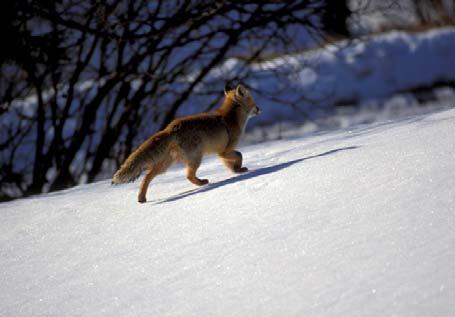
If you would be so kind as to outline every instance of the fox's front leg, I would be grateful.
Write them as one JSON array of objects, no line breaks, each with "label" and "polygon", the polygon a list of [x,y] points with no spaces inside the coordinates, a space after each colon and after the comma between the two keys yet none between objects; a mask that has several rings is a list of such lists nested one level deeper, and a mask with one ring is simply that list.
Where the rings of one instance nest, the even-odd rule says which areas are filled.
[{"label": "fox's front leg", "polygon": [[219,154],[220,157],[223,161],[226,166],[232,171],[236,173],[240,173],[247,172],[249,168],[243,167],[242,166],[242,162],[243,160],[241,152],[237,151],[230,151],[232,152],[227,152]]}]

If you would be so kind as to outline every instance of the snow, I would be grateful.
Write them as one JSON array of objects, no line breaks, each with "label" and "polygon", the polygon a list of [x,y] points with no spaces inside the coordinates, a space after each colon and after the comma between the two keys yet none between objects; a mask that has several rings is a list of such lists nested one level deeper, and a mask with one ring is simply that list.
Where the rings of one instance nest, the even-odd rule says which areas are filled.
[{"label": "snow", "polygon": [[[202,84],[197,86],[194,92],[178,111],[177,117],[207,110],[208,106],[221,97],[226,80],[233,78],[245,78],[245,83],[251,87],[257,103],[263,112],[262,116],[250,122],[247,128],[248,133],[258,135],[252,141],[264,141],[263,135],[274,125],[278,125],[278,131],[290,123],[305,126],[306,131],[317,131],[340,128],[346,128],[355,124],[395,118],[428,111],[422,108],[418,98],[409,91],[416,88],[430,88],[439,83],[444,87],[435,87],[434,91],[447,91],[445,99],[430,102],[438,105],[438,109],[452,107],[455,99],[455,90],[451,84],[455,81],[455,27],[445,27],[417,33],[408,33],[395,31],[363,37],[355,40],[338,42],[322,48],[291,55],[281,56],[259,63],[248,64],[233,58],[225,60],[220,66],[213,69]],[[33,117],[36,111],[36,96],[32,95],[22,100],[16,99],[11,106],[15,110],[0,115],[0,129],[11,132],[0,134],[0,143],[4,143],[12,133],[23,125],[24,139],[17,148],[11,143],[0,152],[0,162],[10,162],[10,153],[15,152],[15,172],[25,173],[21,187],[31,183],[34,145],[36,138],[36,127],[32,124],[27,131],[27,124],[21,117]],[[88,145],[94,153],[105,127],[108,103],[103,103],[93,127],[92,141],[84,144],[76,157],[85,157]],[[155,122],[155,108],[144,107],[152,112],[142,114],[143,120],[139,123],[138,134],[133,143],[137,145],[159,128],[162,122]],[[95,79],[85,79],[76,85],[76,95],[70,111],[73,115],[79,106],[81,96],[91,96],[107,78]],[[67,119],[62,131],[64,139],[70,140],[77,126],[77,116]],[[83,174],[75,181],[84,182],[87,178],[82,171],[91,165],[76,159],[71,166],[71,171],[78,171]],[[20,195],[17,184],[5,183],[0,186],[7,194],[14,197]],[[112,173],[111,167],[116,165],[114,160],[106,159],[103,170],[97,179],[103,178],[105,173]],[[51,123],[47,120],[45,147],[49,146],[54,132]],[[54,168],[48,172],[48,184],[43,188],[47,191],[56,174]],[[166,106],[170,102],[167,95],[151,104]],[[45,102],[56,93],[51,89],[43,94]],[[181,90],[182,81],[176,81],[171,93]],[[141,80],[131,79],[132,86],[137,87]],[[62,94],[67,88],[64,83],[58,98],[64,98]],[[198,75],[195,70],[186,80]]]},{"label": "snow", "polygon": [[[455,69],[453,65],[455,58],[455,27],[443,27],[422,32],[410,33],[399,31],[392,31],[347,41],[340,41],[324,47],[291,55],[281,56],[262,62],[249,64],[233,58],[227,60],[220,66],[212,70],[199,90],[222,91],[227,78],[246,78],[245,82],[253,88],[257,102],[264,111],[264,115],[250,124],[249,128],[280,122],[316,122],[318,129],[325,129],[327,124],[318,121],[328,118],[336,120],[338,108],[341,104],[355,106],[362,111],[370,105],[375,104],[373,112],[377,114],[396,95],[404,94],[415,88],[429,88],[438,83],[451,82],[455,81]],[[204,111],[212,96],[202,95],[192,95],[178,114],[183,115]],[[336,127],[341,127],[336,121],[331,123]],[[409,94],[412,99],[418,104],[415,96]],[[452,104],[455,95],[452,87]],[[418,113],[418,105],[412,108]],[[411,106],[407,104],[402,109],[407,109]]]},{"label": "snow", "polygon": [[358,126],[347,130],[308,135],[296,134],[285,136],[283,140],[241,147],[248,174],[230,175],[216,158],[206,158],[198,174],[212,182],[208,186],[196,188],[185,179],[181,168],[177,166],[151,183],[146,204],[136,203],[138,183],[112,187],[108,180],[63,191],[0,204],[0,316],[281,316],[386,316],[397,315],[420,316],[449,316],[454,314],[455,282],[455,175],[454,144],[455,109],[405,119]]}]

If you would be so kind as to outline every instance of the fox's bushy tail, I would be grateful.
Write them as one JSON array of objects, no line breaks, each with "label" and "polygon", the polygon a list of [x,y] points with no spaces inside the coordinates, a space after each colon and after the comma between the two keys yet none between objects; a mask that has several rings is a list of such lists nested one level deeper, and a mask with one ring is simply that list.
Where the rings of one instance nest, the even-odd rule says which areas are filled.
[{"label": "fox's bushy tail", "polygon": [[114,175],[112,179],[112,184],[118,184],[132,182],[138,178],[142,171],[160,162],[168,156],[170,155],[168,149],[171,139],[171,135],[166,131],[160,131],[151,137],[138,147],[125,161]]}]

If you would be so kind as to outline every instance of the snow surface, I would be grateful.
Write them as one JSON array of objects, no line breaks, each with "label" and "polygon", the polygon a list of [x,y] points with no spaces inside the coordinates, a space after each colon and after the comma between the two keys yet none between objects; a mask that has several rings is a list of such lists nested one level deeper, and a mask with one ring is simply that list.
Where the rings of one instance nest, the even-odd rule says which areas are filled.
[{"label": "snow surface", "polygon": [[455,312],[455,144],[454,140],[455,109],[398,121],[359,126],[354,129],[309,135],[294,135],[283,140],[243,147],[244,160],[251,171],[241,175],[230,175],[215,158],[206,158],[198,175],[211,179],[211,185],[197,189],[184,178],[182,169],[177,167],[152,182],[148,195],[150,202],[142,205],[136,202],[138,183],[111,187],[108,180],[63,191],[0,204],[0,316],[258,316],[393,316],[453,316]]},{"label": "snow surface", "polygon": [[[337,105],[357,105],[361,108],[371,108],[371,103],[386,103],[388,99],[394,96],[419,87],[430,87],[439,82],[453,82],[455,78],[455,27],[449,26],[420,32],[391,31],[350,40],[338,41],[320,48],[289,55],[279,56],[262,62],[247,64],[242,59],[228,58],[219,66],[212,69],[202,84],[198,85],[196,90],[178,111],[178,117],[205,111],[215,97],[224,96],[223,91],[227,79],[238,78],[246,78],[247,84],[252,87],[258,103],[264,111],[264,115],[253,122],[248,126],[267,125],[281,121],[305,122],[309,119],[325,118],[335,110]],[[0,127],[7,127],[13,122],[20,122],[19,117],[24,115],[31,116],[36,112],[37,96],[32,95],[24,99],[16,99],[11,106],[19,111],[0,117]],[[90,79],[80,82],[75,90],[81,94],[97,89],[105,82],[105,78],[97,81]],[[149,122],[145,133],[152,133],[159,127],[160,123]],[[64,135],[71,138],[74,127],[74,120],[70,120]],[[97,122],[97,131],[101,131],[106,123],[102,115]],[[51,89],[43,95],[45,101],[53,97],[55,92]],[[134,87],[139,87],[141,80],[136,78],[130,83]],[[200,71],[195,71],[189,80],[198,76]],[[77,98],[72,107],[78,107],[79,102]],[[455,99],[452,86],[452,101]],[[25,154],[30,151],[26,147]],[[48,133],[54,132],[50,128]],[[413,105],[416,110],[418,105]]]},{"label": "snow surface", "polygon": [[[418,33],[410,33],[394,31],[366,37],[362,40],[344,41],[318,49],[271,59],[261,63],[246,64],[238,59],[228,59],[220,66],[213,69],[204,81],[179,110],[177,116],[181,116],[206,111],[209,104],[221,97],[226,79],[246,78],[246,83],[251,86],[256,101],[264,114],[249,123],[246,132],[253,136],[247,140],[255,142],[276,138],[287,125],[305,125],[305,131],[317,131],[349,127],[355,124],[373,122],[427,111],[412,93],[406,93],[411,89],[422,87],[431,87],[439,82],[448,82],[447,86],[435,89],[435,100],[431,100],[432,107],[445,108],[452,107],[455,102],[455,88],[449,84],[455,81],[455,27],[445,27]],[[33,162],[32,147],[36,140],[36,128],[32,127],[27,131],[23,116],[33,116],[36,110],[36,96],[31,95],[23,100],[14,100],[13,105],[14,110],[0,116],[0,130],[8,131],[25,130],[24,141],[16,148],[13,142],[0,153],[0,162],[9,162],[11,153],[15,154],[15,172],[26,171],[22,186],[31,182]],[[105,111],[99,111],[91,140],[82,147],[71,166],[72,171],[88,170],[84,163],[86,147],[90,146],[95,151],[106,125]],[[139,124],[138,135],[133,144],[139,144],[158,129],[160,124],[150,118]],[[77,96],[95,93],[105,79],[97,80],[88,79],[79,83],[76,88]],[[70,141],[77,124],[77,116],[67,119],[63,131],[63,138]],[[115,160],[107,160],[98,179],[104,179],[105,173],[112,174]],[[16,185],[10,186],[3,184],[4,192],[14,197],[20,195]],[[49,185],[53,182],[56,172],[52,167],[46,175]],[[45,145],[47,148],[54,132],[52,127],[48,127]],[[7,141],[10,133],[0,133],[0,144]],[[54,92],[50,90],[43,95],[45,100],[52,97]],[[79,107],[78,96],[72,105],[72,109]],[[131,84],[136,87],[140,80],[134,79]],[[78,181],[83,182],[88,178],[84,175]],[[439,97],[439,92],[443,92],[443,98]],[[279,132],[270,134],[275,128]]]},{"label": "snow surface", "polygon": [[[259,63],[247,64],[243,61],[234,58],[226,60],[222,65],[212,70],[200,89],[204,91],[203,87],[213,91],[221,92],[227,78],[247,78],[246,83],[252,88],[256,101],[265,114],[250,123],[248,127],[266,126],[279,122],[315,122],[319,129],[326,129],[328,124],[334,127],[343,127],[336,121],[339,116],[337,112],[339,105],[357,105],[360,111],[368,110],[377,114],[397,94],[411,100],[400,108],[406,109],[413,108],[417,111],[419,103],[413,95],[405,93],[412,89],[425,87],[429,88],[439,82],[453,82],[455,78],[455,27],[444,27],[416,33],[409,33],[401,31],[393,31],[350,41],[342,41],[320,48],[292,55],[281,56]],[[205,111],[208,103],[206,94],[201,95],[193,94],[184,106],[179,109],[179,116]],[[452,86],[452,104],[455,97]]]}]

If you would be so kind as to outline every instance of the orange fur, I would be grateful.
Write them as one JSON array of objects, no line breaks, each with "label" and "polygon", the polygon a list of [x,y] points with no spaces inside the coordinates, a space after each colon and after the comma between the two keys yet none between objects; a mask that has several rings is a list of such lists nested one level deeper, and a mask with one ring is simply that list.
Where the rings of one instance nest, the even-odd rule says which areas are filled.
[{"label": "orange fur", "polygon": [[175,162],[180,161],[187,167],[187,180],[199,186],[209,183],[207,179],[199,179],[196,174],[204,154],[217,154],[228,168],[235,173],[245,172],[248,168],[242,167],[242,156],[240,152],[235,151],[241,135],[249,117],[258,114],[259,110],[248,90],[243,85],[238,85],[235,89],[225,90],[226,95],[223,103],[219,109],[209,113],[202,113],[173,120],[164,130],[153,135],[141,145],[126,160],[114,175],[111,183],[116,184],[130,182],[137,178],[143,170],[148,170],[141,184],[138,199],[141,203],[146,201],[146,191],[153,178],[164,172]]}]

